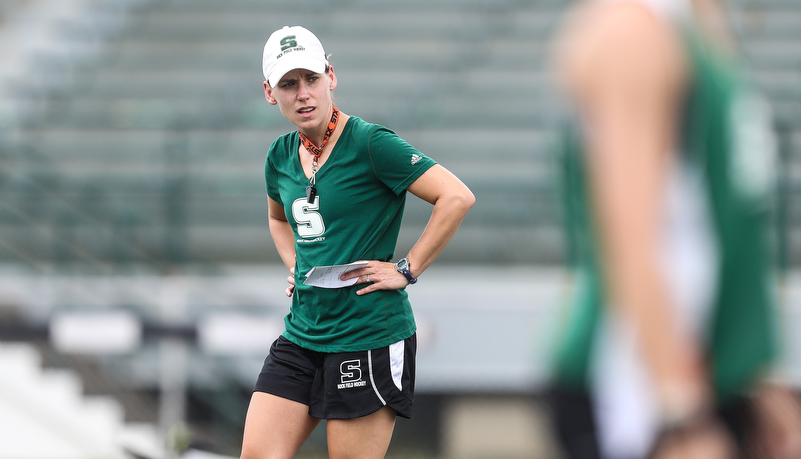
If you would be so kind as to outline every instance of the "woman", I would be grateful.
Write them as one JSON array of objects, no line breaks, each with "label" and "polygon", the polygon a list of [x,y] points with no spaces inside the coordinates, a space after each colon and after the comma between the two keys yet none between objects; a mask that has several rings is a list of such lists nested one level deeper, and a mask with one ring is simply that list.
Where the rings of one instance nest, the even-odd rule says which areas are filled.
[{"label": "woman", "polygon": [[715,0],[607,0],[585,2],[568,21],[559,42],[560,68],[567,92],[577,108],[576,135],[566,137],[564,161],[567,206],[577,261],[578,281],[557,360],[554,405],[558,430],[570,458],[638,458],[727,459],[753,454],[757,457],[799,457],[801,426],[794,398],[786,391],[764,382],[775,358],[776,344],[766,211],[772,195],[772,131],[765,104],[748,88],[733,51],[734,46],[723,25],[723,12]]},{"label": "woman", "polygon": [[[265,168],[270,231],[280,256],[290,272],[286,294],[292,297],[292,307],[285,319],[285,331],[272,346],[253,393],[246,420],[242,458],[291,458],[321,420],[326,418],[329,455],[333,458],[383,458],[390,443],[396,416],[410,417],[414,384],[415,322],[405,289],[416,281],[448,244],[476,198],[458,178],[385,128],[342,113],[334,105],[331,92],[337,87],[337,76],[316,36],[303,27],[284,27],[271,35],[264,48],[263,64],[265,100],[276,106],[298,130],[278,138],[269,149]],[[434,205],[430,222],[408,254],[397,262],[392,262],[407,191]],[[360,260],[368,263],[342,275],[343,288],[323,288],[304,284],[305,274],[315,267],[349,264]]]}]

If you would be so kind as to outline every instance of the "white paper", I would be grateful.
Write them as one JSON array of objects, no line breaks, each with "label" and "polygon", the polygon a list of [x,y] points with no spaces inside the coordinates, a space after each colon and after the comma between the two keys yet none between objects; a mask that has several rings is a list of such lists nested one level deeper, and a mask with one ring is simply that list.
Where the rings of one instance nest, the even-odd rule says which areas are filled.
[{"label": "white paper", "polygon": [[367,260],[343,265],[315,266],[306,274],[306,278],[303,282],[304,285],[310,285],[323,288],[340,288],[353,285],[358,281],[358,278],[354,278],[343,281],[339,277],[347,272],[362,268],[368,264]]}]

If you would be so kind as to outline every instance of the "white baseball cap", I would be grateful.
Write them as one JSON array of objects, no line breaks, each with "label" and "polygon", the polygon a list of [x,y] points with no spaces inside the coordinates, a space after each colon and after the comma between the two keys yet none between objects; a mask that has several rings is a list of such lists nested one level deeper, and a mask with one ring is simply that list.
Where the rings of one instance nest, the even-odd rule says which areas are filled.
[{"label": "white baseball cap", "polygon": [[274,87],[287,72],[297,68],[306,69],[318,73],[324,73],[329,64],[322,45],[318,38],[312,32],[301,26],[286,26],[272,33],[265,45],[263,55],[263,73],[270,86]]}]

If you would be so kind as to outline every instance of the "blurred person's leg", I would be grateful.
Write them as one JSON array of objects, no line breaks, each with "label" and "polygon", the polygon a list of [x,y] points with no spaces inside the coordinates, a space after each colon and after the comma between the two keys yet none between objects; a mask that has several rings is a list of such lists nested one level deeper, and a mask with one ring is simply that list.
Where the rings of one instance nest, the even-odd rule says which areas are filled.
[{"label": "blurred person's leg", "polygon": [[309,416],[307,405],[263,392],[253,392],[245,423],[241,459],[291,459],[321,420]]}]

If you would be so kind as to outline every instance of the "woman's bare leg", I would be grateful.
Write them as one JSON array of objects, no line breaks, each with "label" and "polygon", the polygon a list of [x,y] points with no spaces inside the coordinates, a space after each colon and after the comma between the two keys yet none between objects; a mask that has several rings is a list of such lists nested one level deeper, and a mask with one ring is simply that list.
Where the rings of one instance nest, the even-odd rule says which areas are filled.
[{"label": "woman's bare leg", "polygon": [[370,415],[359,418],[343,420],[327,420],[327,430],[329,457],[333,459],[379,459],[384,458],[390,443],[395,424],[396,412],[391,408],[385,407]]},{"label": "woman's bare leg", "polygon": [[321,420],[309,416],[307,405],[266,393],[262,392],[254,392],[251,399],[246,418],[241,459],[291,459]]}]

